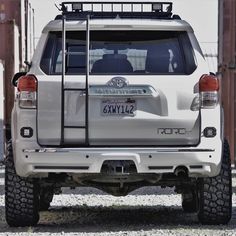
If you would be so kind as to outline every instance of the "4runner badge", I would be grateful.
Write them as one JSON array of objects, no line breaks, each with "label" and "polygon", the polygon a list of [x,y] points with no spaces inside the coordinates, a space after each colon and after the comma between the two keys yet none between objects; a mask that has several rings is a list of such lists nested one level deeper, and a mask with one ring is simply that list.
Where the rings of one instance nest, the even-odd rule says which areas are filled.
[{"label": "4runner badge", "polygon": [[128,80],[123,77],[115,77],[111,79],[107,84],[109,86],[117,88],[122,88],[126,86],[128,86],[129,83]]},{"label": "4runner badge", "polygon": [[158,134],[163,135],[185,135],[186,133],[186,129],[184,128],[159,128],[158,130]]}]

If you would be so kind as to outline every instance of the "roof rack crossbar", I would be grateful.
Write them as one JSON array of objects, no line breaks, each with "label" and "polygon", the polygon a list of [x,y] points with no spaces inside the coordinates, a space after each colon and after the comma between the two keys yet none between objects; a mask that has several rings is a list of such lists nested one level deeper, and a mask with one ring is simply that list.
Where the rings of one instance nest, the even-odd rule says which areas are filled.
[{"label": "roof rack crossbar", "polygon": [[[136,13],[142,14],[143,13],[149,13],[147,12],[163,17],[171,17],[172,15],[172,9],[173,3],[171,2],[164,2],[146,1],[142,2],[134,1],[125,1],[127,2],[121,1],[95,1],[97,2],[91,1],[84,1],[72,2],[68,1],[70,2],[63,2],[59,5],[61,5],[61,10],[63,15],[70,14],[78,14],[76,15],[88,13],[87,14],[99,13],[104,14],[102,13],[108,14],[109,12],[112,13],[122,14],[123,13],[129,14]],[[99,4],[100,5],[100,9],[98,11],[98,9]]]}]

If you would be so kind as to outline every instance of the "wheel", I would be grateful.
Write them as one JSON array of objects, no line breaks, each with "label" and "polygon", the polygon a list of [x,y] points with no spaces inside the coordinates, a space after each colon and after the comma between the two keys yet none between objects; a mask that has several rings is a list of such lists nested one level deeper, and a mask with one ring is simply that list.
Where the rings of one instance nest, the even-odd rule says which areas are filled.
[{"label": "wheel", "polygon": [[40,203],[39,209],[40,207],[40,211],[44,211],[48,210],[53,199],[53,189],[52,189],[48,187],[46,188],[41,188],[40,195],[40,201],[39,205]]},{"label": "wheel", "polygon": [[197,212],[198,206],[197,195],[196,191],[192,190],[190,190],[190,191],[186,193],[182,193],[182,207],[184,211],[184,212],[188,213],[192,213]]},{"label": "wheel", "polygon": [[5,210],[6,220],[9,226],[16,227],[33,226],[37,224],[39,220],[39,196],[37,183],[32,179],[27,178],[23,178],[17,175],[15,170],[13,158],[12,145],[10,140],[7,146],[7,155],[5,163]]},{"label": "wheel", "polygon": [[215,225],[222,224],[226,224],[230,221],[232,212],[232,187],[231,170],[231,166],[229,144],[225,139],[224,143],[222,161],[221,169],[219,175],[215,177],[202,178],[199,182],[199,206],[198,217],[199,221],[203,224],[210,224]]}]

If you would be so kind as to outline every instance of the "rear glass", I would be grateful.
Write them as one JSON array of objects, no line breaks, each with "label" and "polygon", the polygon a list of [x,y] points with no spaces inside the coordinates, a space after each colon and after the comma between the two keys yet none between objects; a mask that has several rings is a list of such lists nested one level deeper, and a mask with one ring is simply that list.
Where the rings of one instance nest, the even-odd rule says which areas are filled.
[{"label": "rear glass", "polygon": [[[196,65],[192,48],[186,32],[164,31],[90,31],[89,70],[91,74],[190,74],[196,69]],[[72,31],[66,33],[66,58],[65,62],[66,74],[86,74],[86,33],[82,31]],[[62,73],[62,36],[61,32],[50,32],[40,65],[42,70],[47,74],[54,75]]]}]

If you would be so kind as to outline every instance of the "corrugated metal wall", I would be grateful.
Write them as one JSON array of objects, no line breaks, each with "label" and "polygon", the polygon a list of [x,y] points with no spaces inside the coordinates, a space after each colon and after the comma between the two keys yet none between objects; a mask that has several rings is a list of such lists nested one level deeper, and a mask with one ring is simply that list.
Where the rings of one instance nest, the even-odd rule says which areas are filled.
[{"label": "corrugated metal wall", "polygon": [[0,22],[2,22],[11,20],[15,20],[15,24],[18,26],[20,37],[19,36],[20,60],[20,67],[22,70],[25,66],[24,61],[27,60],[27,61],[31,60],[32,55],[34,50],[34,11],[31,6],[30,1],[31,0],[0,0]]},{"label": "corrugated metal wall", "polygon": [[30,5],[29,0],[0,0],[0,33],[1,37],[0,52],[0,60],[2,60],[4,64],[5,70],[5,88],[4,88],[6,100],[5,111],[5,122],[8,128],[10,124],[11,112],[12,108],[14,99],[14,89],[11,84],[11,80],[14,74],[21,70],[25,70],[26,67],[24,63],[25,60],[30,61],[34,50],[32,45],[34,41],[33,25],[33,10]]},{"label": "corrugated metal wall", "polygon": [[22,54],[22,50],[19,49],[19,44],[22,44],[23,37],[19,37],[22,21],[21,16],[21,0],[0,0],[0,33],[1,37],[0,52],[0,58],[3,62],[5,69],[4,84],[5,84],[4,88],[5,98],[5,113],[4,122],[7,127],[9,127],[11,118],[11,111],[13,106],[14,100],[14,89],[11,84],[11,80],[14,74],[19,71],[22,66],[23,62]]},{"label": "corrugated metal wall", "polygon": [[[21,7],[21,0],[0,0],[0,22],[3,23],[10,20],[14,20],[16,25],[18,26],[19,32],[21,36],[21,33],[22,26]],[[22,50],[20,52],[20,67],[24,66],[23,65],[24,57],[21,52]],[[23,43],[23,38],[21,37],[19,39],[19,44],[22,45]],[[2,36],[5,37],[5,35]],[[5,59],[3,58],[2,58],[0,59]]]},{"label": "corrugated metal wall", "polygon": [[5,37],[1,37],[0,52],[0,59],[3,61],[5,69],[4,84],[5,84],[4,88],[5,100],[5,122],[10,125],[11,114],[11,110],[13,106],[14,100],[14,88],[11,84],[11,80],[14,74],[18,71],[19,71],[19,35],[18,28],[15,24],[14,20],[10,21],[0,22],[0,35],[2,35]]},{"label": "corrugated metal wall", "polygon": [[231,149],[231,154],[232,161],[235,161],[236,139],[236,0],[219,0],[220,13],[219,18],[219,71],[221,72],[222,80],[222,98],[225,114],[225,137],[229,140]]},{"label": "corrugated metal wall", "polygon": [[15,19],[17,25],[21,26],[21,13],[20,8],[21,4],[21,0],[0,0],[0,20],[3,21],[14,19]]}]

